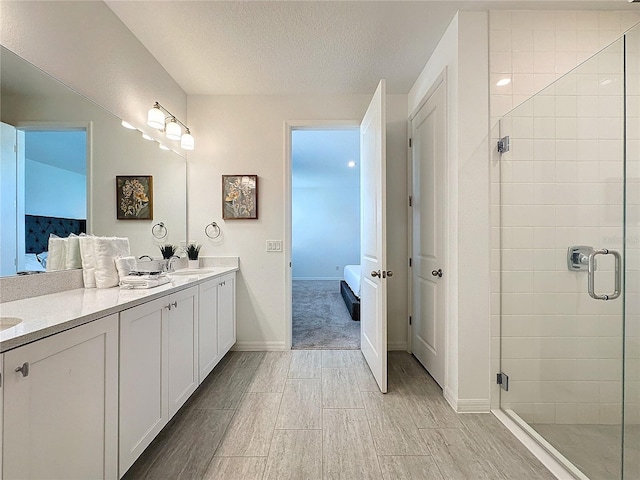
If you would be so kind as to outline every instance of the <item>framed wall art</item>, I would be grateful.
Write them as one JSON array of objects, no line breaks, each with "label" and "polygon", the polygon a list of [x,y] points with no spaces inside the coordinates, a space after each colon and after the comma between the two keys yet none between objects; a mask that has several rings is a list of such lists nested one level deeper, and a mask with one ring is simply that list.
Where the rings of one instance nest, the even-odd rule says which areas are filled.
[{"label": "framed wall art", "polygon": [[146,176],[116,176],[116,198],[117,220],[153,220],[153,177],[149,175]]},{"label": "framed wall art", "polygon": [[258,219],[258,175],[222,175],[222,202],[223,220]]}]

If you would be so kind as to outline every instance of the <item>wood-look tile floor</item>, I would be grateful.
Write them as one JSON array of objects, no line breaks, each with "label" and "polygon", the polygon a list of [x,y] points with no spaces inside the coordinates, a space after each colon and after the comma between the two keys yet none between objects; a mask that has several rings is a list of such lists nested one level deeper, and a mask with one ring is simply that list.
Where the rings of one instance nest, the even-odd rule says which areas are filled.
[{"label": "wood-look tile floor", "polygon": [[245,479],[407,479],[472,480],[491,479],[510,480],[551,479],[556,478],[491,414],[456,414],[444,400],[440,389],[417,361],[408,353],[389,352],[389,393],[381,394],[359,350],[301,351],[287,352],[230,352],[126,474],[125,479],[222,479],[226,480]]}]

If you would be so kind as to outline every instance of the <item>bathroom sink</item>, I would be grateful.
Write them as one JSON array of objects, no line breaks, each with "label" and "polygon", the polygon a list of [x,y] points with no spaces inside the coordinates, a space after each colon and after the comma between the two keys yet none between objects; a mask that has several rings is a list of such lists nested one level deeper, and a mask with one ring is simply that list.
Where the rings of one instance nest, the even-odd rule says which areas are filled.
[{"label": "bathroom sink", "polygon": [[3,330],[13,327],[21,323],[22,319],[15,317],[0,317],[0,331]]},{"label": "bathroom sink", "polygon": [[201,268],[203,269],[185,269],[177,270],[171,273],[170,275],[199,275],[211,273],[215,270]]}]

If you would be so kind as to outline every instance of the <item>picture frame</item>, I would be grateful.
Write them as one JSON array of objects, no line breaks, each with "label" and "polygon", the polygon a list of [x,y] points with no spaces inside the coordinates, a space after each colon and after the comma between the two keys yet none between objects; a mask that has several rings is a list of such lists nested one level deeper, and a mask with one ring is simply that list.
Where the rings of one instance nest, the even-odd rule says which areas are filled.
[{"label": "picture frame", "polygon": [[222,175],[222,211],[224,220],[245,220],[258,219],[258,175]]},{"label": "picture frame", "polygon": [[118,220],[153,220],[153,177],[150,175],[122,175],[116,177],[116,210]]}]

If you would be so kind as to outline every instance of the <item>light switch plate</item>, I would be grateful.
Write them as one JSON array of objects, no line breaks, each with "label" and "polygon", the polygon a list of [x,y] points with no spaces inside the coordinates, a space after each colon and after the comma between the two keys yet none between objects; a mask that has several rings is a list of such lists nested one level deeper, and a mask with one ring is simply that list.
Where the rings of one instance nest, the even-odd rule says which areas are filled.
[{"label": "light switch plate", "polygon": [[282,241],[280,240],[267,240],[266,243],[266,251],[269,252],[282,252]]}]

